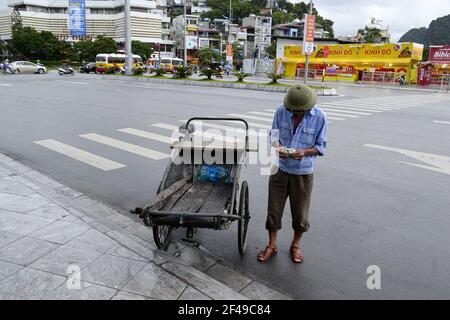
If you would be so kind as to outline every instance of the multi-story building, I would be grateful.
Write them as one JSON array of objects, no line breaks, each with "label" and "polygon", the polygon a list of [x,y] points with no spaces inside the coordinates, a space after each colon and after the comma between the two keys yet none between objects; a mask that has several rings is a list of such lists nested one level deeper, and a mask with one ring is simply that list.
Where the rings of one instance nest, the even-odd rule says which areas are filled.
[{"label": "multi-story building", "polygon": [[[68,0],[8,0],[8,9],[3,11],[0,16],[0,35],[3,40],[11,37],[11,18],[12,10],[16,9],[20,14],[23,26],[32,27],[39,31],[50,31],[62,40],[75,41],[79,38],[71,36],[69,27]],[[151,1],[147,0],[131,0],[131,35],[133,40],[138,40],[155,45],[161,43],[161,51],[171,51],[174,42],[170,38],[170,18],[165,16],[162,10],[156,7],[165,5],[164,0]],[[116,42],[124,42],[125,35],[124,20],[124,7],[123,0],[86,0],[86,38],[96,39],[99,35],[113,38]]]},{"label": "multi-story building", "polygon": [[246,50],[247,54],[246,57],[259,58],[267,55],[267,48],[271,45],[272,25],[272,20],[271,16],[258,16],[253,14],[248,17],[244,18],[242,22],[242,30],[245,30],[247,34],[247,45]]}]

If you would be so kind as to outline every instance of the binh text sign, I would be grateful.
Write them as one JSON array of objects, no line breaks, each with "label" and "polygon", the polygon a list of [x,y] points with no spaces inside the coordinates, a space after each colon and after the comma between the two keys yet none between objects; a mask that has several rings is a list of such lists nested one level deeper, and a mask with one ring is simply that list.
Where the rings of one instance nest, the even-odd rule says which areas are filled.
[{"label": "binh text sign", "polygon": [[450,46],[430,46],[429,57],[429,62],[434,63],[446,64],[450,64]]}]

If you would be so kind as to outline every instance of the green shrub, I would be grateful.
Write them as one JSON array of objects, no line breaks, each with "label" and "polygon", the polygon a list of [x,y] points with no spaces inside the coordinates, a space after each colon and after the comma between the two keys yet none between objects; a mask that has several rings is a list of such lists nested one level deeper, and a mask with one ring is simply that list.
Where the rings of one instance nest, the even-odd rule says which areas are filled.
[{"label": "green shrub", "polygon": [[105,74],[115,74],[116,72],[116,70],[112,67],[107,67],[105,71]]},{"label": "green shrub", "polygon": [[138,68],[133,68],[132,71],[133,75],[140,75],[144,74],[145,71],[144,68],[140,67],[136,67]]},{"label": "green shrub", "polygon": [[191,74],[192,76],[192,69],[188,66],[184,66],[180,65],[175,67],[175,72],[173,78],[176,78],[181,79],[188,78]]},{"label": "green shrub", "polygon": [[232,73],[238,78],[237,82],[243,82],[244,80],[244,78],[251,76],[251,74],[239,71],[236,71]]},{"label": "green shrub", "polygon": [[283,78],[283,75],[282,74],[270,73],[266,73],[266,77],[272,80],[272,82],[270,83],[275,84],[279,82],[277,81]]},{"label": "green shrub", "polygon": [[200,75],[205,76],[206,76],[208,80],[212,80],[211,79],[213,75],[217,75],[218,73],[218,71],[210,68],[204,68],[200,71]]},{"label": "green shrub", "polygon": [[163,68],[158,68],[153,71],[156,73],[156,76],[161,76],[167,73],[165,69]]}]

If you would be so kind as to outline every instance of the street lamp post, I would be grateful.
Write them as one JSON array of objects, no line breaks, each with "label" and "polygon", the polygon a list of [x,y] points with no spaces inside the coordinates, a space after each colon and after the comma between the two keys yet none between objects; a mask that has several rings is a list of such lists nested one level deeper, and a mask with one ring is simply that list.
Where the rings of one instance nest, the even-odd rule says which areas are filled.
[{"label": "street lamp post", "polygon": [[132,75],[132,71],[133,61],[131,43],[131,17],[130,4],[130,0],[125,0],[124,3],[124,12],[125,34],[125,52],[126,56],[125,69],[125,74],[128,75]]},{"label": "street lamp post", "polygon": [[186,16],[187,6],[187,0],[185,0],[184,3],[184,33],[183,31],[184,37],[184,65],[187,66],[187,34],[186,36],[187,30],[187,20]]},{"label": "street lamp post", "polygon": [[[309,55],[306,55],[306,51],[305,53],[306,57],[305,64],[305,69],[304,82],[306,85],[308,76],[309,70]],[[312,14],[313,4],[313,0],[311,0],[309,6],[309,14]],[[304,39],[306,35],[306,34],[304,32],[303,37]],[[305,20],[305,25],[307,22],[305,18]],[[302,49],[305,50],[305,48]]]}]

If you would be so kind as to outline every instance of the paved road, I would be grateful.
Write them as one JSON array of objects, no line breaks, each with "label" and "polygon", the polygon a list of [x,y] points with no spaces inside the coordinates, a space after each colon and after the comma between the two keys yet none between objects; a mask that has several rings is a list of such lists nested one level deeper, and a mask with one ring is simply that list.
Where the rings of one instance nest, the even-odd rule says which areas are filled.
[{"label": "paved road", "polygon": [[[241,179],[250,181],[252,219],[249,234],[248,253],[242,260],[237,251],[236,223],[227,231],[200,230],[197,237],[209,250],[234,264],[238,269],[253,273],[300,299],[328,299],[449,298],[450,286],[449,220],[450,152],[450,95],[389,90],[341,87],[339,97],[319,97],[319,105],[329,114],[329,146],[327,155],[318,161],[311,213],[311,229],[305,236],[303,244],[306,261],[302,266],[292,264],[288,255],[291,234],[289,208],[285,210],[284,228],[279,237],[280,253],[267,264],[259,264],[254,257],[267,243],[264,227],[267,193],[267,176],[260,175],[260,166],[250,165],[242,171]],[[0,76],[0,150],[68,185],[121,209],[128,209],[142,204],[154,195],[168,160],[170,128],[191,116],[240,114],[251,122],[254,129],[270,126],[272,110],[282,102],[282,94],[225,89],[208,89],[197,87],[148,84],[102,80],[96,75],[80,75],[65,77],[49,75]],[[381,290],[367,290],[367,270],[371,264],[381,268]],[[175,237],[182,238],[183,232],[177,232]]]}]

